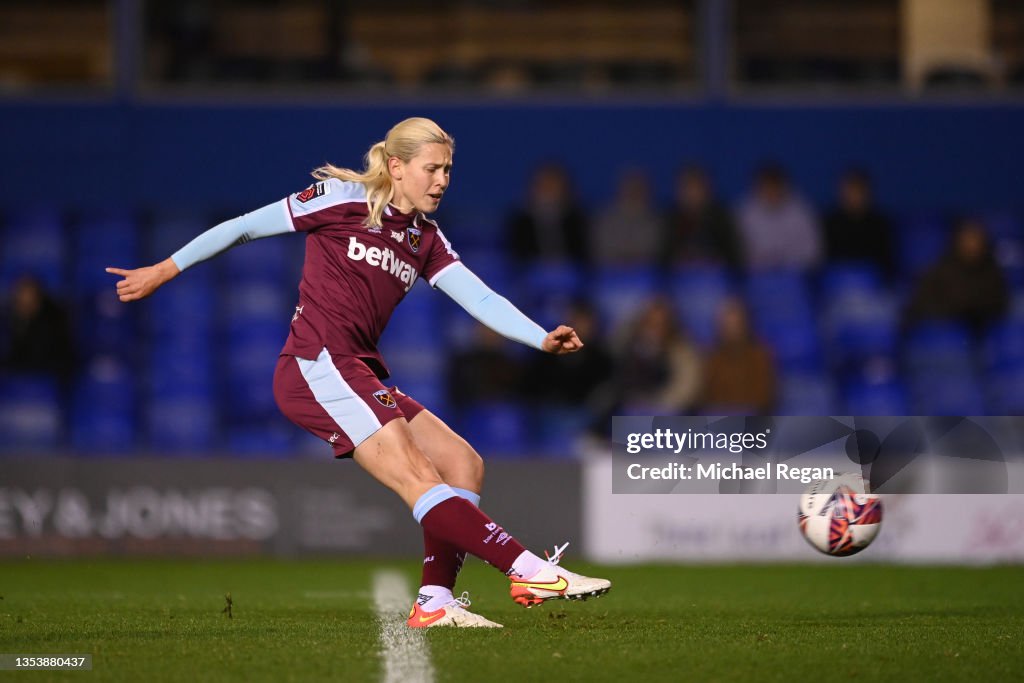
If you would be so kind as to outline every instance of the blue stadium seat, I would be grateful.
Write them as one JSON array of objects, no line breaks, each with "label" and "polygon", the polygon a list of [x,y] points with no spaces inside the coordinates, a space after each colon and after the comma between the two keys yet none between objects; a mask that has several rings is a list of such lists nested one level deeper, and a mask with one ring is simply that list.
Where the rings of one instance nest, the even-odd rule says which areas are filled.
[{"label": "blue stadium seat", "polygon": [[39,375],[0,376],[0,450],[16,453],[28,450],[51,449],[66,445],[67,439],[63,431],[63,421],[57,382],[50,377]]},{"label": "blue stadium seat", "polygon": [[778,407],[775,412],[780,415],[820,415],[824,416],[836,414],[838,406],[835,397],[835,390],[830,378],[822,374],[799,373],[783,375],[780,379]]},{"label": "blue stadium seat", "polygon": [[718,314],[724,301],[734,293],[734,287],[728,272],[725,268],[707,265],[681,268],[670,275],[669,290],[680,318],[694,340],[705,347],[712,345],[716,336]]},{"label": "blue stadium seat", "polygon": [[24,275],[32,275],[38,278],[51,293],[64,294],[67,285],[66,270],[66,241],[60,214],[51,208],[13,212],[7,216],[0,235],[3,247],[0,251],[0,292],[7,291],[16,279]]},{"label": "blue stadium seat", "polygon": [[224,384],[224,391],[220,393],[225,421],[228,425],[240,422],[251,422],[271,418],[279,413],[273,394],[272,372],[266,375],[256,375],[228,378]]},{"label": "blue stadium seat", "polygon": [[752,315],[755,329],[772,347],[783,370],[789,372],[817,372],[822,368],[822,358],[817,326],[806,276],[799,271],[786,270],[753,273],[749,275],[746,284],[746,299]]},{"label": "blue stadium seat", "polygon": [[126,211],[112,211],[93,215],[82,220],[76,227],[74,234],[75,251],[73,265],[75,293],[84,299],[98,292],[112,290],[117,277],[105,272],[105,266],[128,268],[138,267],[143,261],[139,243],[140,230],[136,220]]},{"label": "blue stadium seat", "polygon": [[77,301],[74,310],[74,332],[78,346],[76,352],[80,358],[90,358],[97,355],[112,354],[127,358],[132,357],[137,353],[139,334],[139,317],[144,309],[138,306],[128,306],[119,301],[116,292],[113,277],[105,289],[92,292],[84,292]]},{"label": "blue stadium seat", "polygon": [[813,316],[813,306],[806,276],[801,271],[791,270],[778,270],[751,273],[747,278],[745,290],[747,302],[756,318],[774,320],[805,319]]},{"label": "blue stadium seat", "polygon": [[[450,415],[451,412],[446,394],[446,387],[442,379],[438,381],[409,378],[396,373],[382,382],[386,387],[397,386],[399,390],[420,403],[431,412],[439,416],[444,421],[446,415]],[[456,427],[454,422],[451,427]]]},{"label": "blue stadium seat", "polygon": [[659,286],[657,273],[649,268],[619,268],[609,267],[600,269],[594,275],[590,294],[608,331],[614,331],[633,318],[646,302],[658,292]]},{"label": "blue stadium seat", "polygon": [[450,241],[455,251],[461,254],[464,250],[500,248],[504,218],[499,207],[493,204],[457,204],[445,206],[437,221],[443,233]]},{"label": "blue stadium seat", "polygon": [[258,419],[277,414],[277,410],[272,393],[272,382],[276,362],[287,335],[287,329],[278,322],[259,321],[248,325],[236,325],[229,329],[220,351],[220,366],[224,392],[222,398],[226,415],[232,420],[247,419]]},{"label": "blue stadium seat", "polygon": [[585,432],[593,418],[587,410],[580,408],[542,406],[534,409],[531,423],[536,450],[545,456],[560,458],[573,458],[576,454],[575,443]]},{"label": "blue stadium seat", "polygon": [[882,291],[856,290],[851,289],[828,300],[823,305],[821,316],[829,358],[833,367],[838,369],[848,364],[854,364],[873,356],[895,357],[899,327],[899,312],[897,300]]},{"label": "blue stadium seat", "polygon": [[72,438],[75,448],[84,453],[92,454],[127,453],[137,446],[136,385],[129,368],[113,357],[101,357],[93,360],[76,387],[72,410]]},{"label": "blue stadium seat", "polygon": [[290,425],[289,430],[291,434],[291,456],[296,457],[323,460],[330,460],[333,456],[333,450],[328,442],[294,425]]},{"label": "blue stadium seat", "polygon": [[213,226],[212,221],[203,214],[196,212],[175,212],[171,213],[162,213],[154,217],[148,231],[145,247],[148,262],[156,263],[171,256],[175,252],[201,233]]},{"label": "blue stadium seat", "polygon": [[409,386],[443,386],[445,378],[447,359],[444,353],[439,349],[431,349],[413,345],[408,345],[396,347],[381,345],[380,348],[383,354],[394,381]]},{"label": "blue stadium seat", "polygon": [[156,453],[169,452],[173,453],[209,451],[216,444],[217,426],[217,410],[211,393],[202,391],[185,391],[180,389],[174,393],[156,395],[148,403],[146,410],[147,433],[150,450]]},{"label": "blue stadium seat", "polygon": [[296,236],[290,235],[282,235],[275,237],[257,240],[232,248],[218,258],[217,263],[228,282],[235,284],[252,282],[265,283],[284,291],[288,284],[288,279],[293,271],[291,261],[294,253],[287,242]]},{"label": "blue stadium seat", "polygon": [[266,280],[250,280],[250,281],[231,283],[222,294],[220,304],[221,318],[233,334],[235,329],[239,327],[243,328],[255,324],[276,322],[286,335],[289,323],[294,311],[294,301],[287,296],[284,288],[277,284]]},{"label": "blue stadium seat", "polygon": [[909,333],[903,348],[904,363],[909,370],[923,375],[960,372],[967,373],[972,372],[974,360],[970,333],[965,327],[949,322],[936,321],[922,323],[914,327]]},{"label": "blue stadium seat", "polygon": [[971,370],[963,370],[949,371],[939,374],[931,372],[912,372],[909,380],[913,407],[916,415],[981,415],[985,413],[985,404],[984,395],[978,378]]},{"label": "blue stadium seat", "polygon": [[827,305],[833,301],[879,293],[882,287],[882,281],[878,269],[874,264],[858,262],[842,262],[836,264],[828,265],[820,275],[818,280],[817,293],[823,305]]},{"label": "blue stadium seat", "polygon": [[900,271],[908,278],[915,277],[939,259],[948,245],[949,230],[945,220],[940,216],[933,213],[922,212],[905,215],[898,222],[898,237],[896,245]]},{"label": "blue stadium seat", "polygon": [[550,295],[563,292],[576,296],[582,294],[586,284],[585,275],[581,268],[569,262],[544,261],[533,264],[518,275],[524,284],[520,288],[524,287],[532,293],[538,295]]},{"label": "blue stadium seat", "polygon": [[148,381],[148,393],[155,398],[166,396],[177,395],[183,392],[201,392],[212,394],[217,380],[215,373],[216,364],[213,350],[200,341],[191,343],[187,340],[162,339],[150,347],[146,377]]},{"label": "blue stadium seat", "polygon": [[1024,362],[1014,367],[1003,369],[988,376],[988,414],[1014,416],[1024,414]]},{"label": "blue stadium seat", "polygon": [[434,291],[425,283],[417,283],[410,290],[396,309],[387,325],[383,338],[392,338],[403,343],[409,342],[422,347],[435,348],[443,344],[444,331],[438,323],[438,313],[440,298],[447,296],[442,293]]},{"label": "blue stadium seat", "polygon": [[295,432],[284,422],[284,418],[274,420],[232,425],[227,432],[227,439],[228,449],[232,454],[243,457],[268,458],[283,458],[292,457],[295,440]]},{"label": "blue stadium seat", "polygon": [[855,381],[846,385],[843,390],[843,396],[846,414],[858,416],[903,416],[910,414],[907,389],[903,384],[897,381],[876,384],[860,381]]},{"label": "blue stadium seat", "polygon": [[1017,240],[1024,240],[1024,222],[1017,213],[1010,211],[991,211],[985,213],[982,217],[983,222],[990,236],[994,239],[1007,238]]},{"label": "blue stadium seat", "polygon": [[519,308],[546,329],[550,329],[557,325],[565,322],[566,312],[573,301],[584,296],[586,285],[584,273],[579,267],[567,262],[538,262],[519,274],[518,282],[513,291],[502,293]]},{"label": "blue stadium seat", "polygon": [[1024,285],[1024,225],[1018,216],[1010,212],[992,212],[983,216],[983,222],[990,236],[995,257],[1005,273],[1011,284],[1017,287]]},{"label": "blue stadium seat", "polygon": [[1024,324],[1024,290],[1017,290],[1012,296],[1006,318],[1009,321],[1020,323]]},{"label": "blue stadium seat", "polygon": [[984,358],[986,367],[993,370],[1004,369],[1013,369],[1019,367],[1024,367],[1024,320],[1009,319],[996,324],[989,331],[984,342]]},{"label": "blue stadium seat", "polygon": [[511,403],[484,403],[461,411],[458,421],[459,433],[484,457],[520,457],[529,455],[531,445],[528,414],[520,404]]},{"label": "blue stadium seat", "polygon": [[153,340],[165,337],[179,337],[208,336],[213,333],[217,312],[217,289],[209,276],[209,270],[188,271],[187,276],[179,278],[172,284],[155,292],[144,309],[146,327]]},{"label": "blue stadium seat", "polygon": [[513,279],[512,267],[507,256],[504,251],[497,249],[480,248],[472,249],[460,249],[453,245],[465,265],[490,287],[500,293],[507,296],[511,290]]},{"label": "blue stadium seat", "polygon": [[92,215],[80,221],[74,232],[73,292],[74,296],[75,328],[79,355],[86,358],[109,354],[130,358],[137,350],[138,323],[142,308],[135,306],[126,306],[118,300],[115,287],[118,277],[105,272],[105,266],[132,268],[140,265],[139,228],[133,217],[127,211],[111,211]]},{"label": "blue stadium seat", "polygon": [[758,333],[771,348],[782,370],[786,372],[805,373],[819,372],[824,365],[816,325],[812,317],[788,319],[756,319],[755,324]]}]

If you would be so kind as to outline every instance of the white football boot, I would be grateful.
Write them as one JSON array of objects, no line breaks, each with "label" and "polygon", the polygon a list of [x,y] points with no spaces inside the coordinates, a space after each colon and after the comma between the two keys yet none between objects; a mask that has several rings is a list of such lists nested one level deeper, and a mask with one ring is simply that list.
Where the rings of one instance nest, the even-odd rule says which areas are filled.
[{"label": "white football boot", "polygon": [[412,628],[426,628],[442,626],[448,626],[464,628],[503,628],[503,626],[467,610],[471,603],[468,592],[463,592],[461,596],[453,599],[438,610],[427,612],[417,603],[412,607],[406,624]]},{"label": "white football boot", "polygon": [[560,547],[556,546],[554,555],[550,556],[545,552],[549,564],[532,576],[528,578],[513,574],[509,576],[511,581],[510,592],[512,598],[515,602],[528,608],[552,599],[585,600],[590,597],[598,597],[608,592],[611,588],[611,582],[605,579],[587,577],[567,570],[558,565],[562,554],[569,542]]}]

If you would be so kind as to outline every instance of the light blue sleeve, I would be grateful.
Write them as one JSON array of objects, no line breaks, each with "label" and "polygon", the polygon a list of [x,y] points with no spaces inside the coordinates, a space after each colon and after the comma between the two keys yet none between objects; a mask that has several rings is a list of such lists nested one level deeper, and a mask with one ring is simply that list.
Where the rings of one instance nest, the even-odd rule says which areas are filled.
[{"label": "light blue sleeve", "polygon": [[244,244],[252,240],[292,232],[293,228],[288,209],[283,200],[224,222],[204,232],[173,254],[171,258],[181,271],[217,255],[236,245]]},{"label": "light blue sleeve", "polygon": [[446,269],[435,283],[435,287],[443,291],[480,322],[505,337],[540,350],[547,332],[519,310],[506,299],[492,290],[461,262],[457,262]]}]

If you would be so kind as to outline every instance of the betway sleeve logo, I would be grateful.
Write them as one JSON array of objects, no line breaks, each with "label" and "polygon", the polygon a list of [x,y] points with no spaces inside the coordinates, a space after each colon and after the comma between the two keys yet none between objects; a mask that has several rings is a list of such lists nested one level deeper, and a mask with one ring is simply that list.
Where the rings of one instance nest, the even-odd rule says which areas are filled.
[{"label": "betway sleeve logo", "polygon": [[405,285],[404,289],[407,293],[418,277],[418,271],[410,264],[403,260],[390,248],[368,247],[359,241],[356,237],[352,236],[349,241],[347,257],[355,261],[364,261],[371,266],[378,267],[396,277]]}]

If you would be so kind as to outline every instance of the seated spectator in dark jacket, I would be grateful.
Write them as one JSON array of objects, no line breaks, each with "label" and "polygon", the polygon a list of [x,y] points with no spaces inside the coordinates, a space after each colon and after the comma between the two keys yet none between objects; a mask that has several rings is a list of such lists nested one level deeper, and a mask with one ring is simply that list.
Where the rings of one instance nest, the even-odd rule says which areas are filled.
[{"label": "seated spectator in dark jacket", "polygon": [[1005,315],[1009,301],[1008,287],[1005,275],[994,257],[988,236],[982,224],[973,218],[960,221],[953,234],[949,248],[939,261],[927,269],[916,284],[907,311],[907,323],[912,324],[925,320],[946,320],[964,323],[976,333],[983,332],[985,328]]},{"label": "seated spectator in dark jacket", "polygon": [[890,221],[874,204],[871,182],[866,172],[858,169],[851,169],[844,174],[839,183],[837,205],[828,212],[825,219],[825,231],[827,254],[830,261],[857,261],[875,264],[881,273],[891,279],[894,274],[894,255],[892,245],[892,226]]},{"label": "seated spectator in dark jacket", "polygon": [[639,415],[683,415],[692,413],[699,399],[702,373],[702,360],[698,350],[685,333],[669,300],[662,298],[655,298],[645,304],[624,331],[616,346],[612,401],[615,413]]},{"label": "seated spectator in dark jacket", "polygon": [[537,169],[532,179],[526,204],[512,212],[506,226],[506,242],[510,253],[520,264],[538,261],[569,262],[584,265],[587,258],[587,223],[585,215],[573,196],[569,176],[564,168],[555,164],[547,164]]},{"label": "seated spectator in dark jacket", "polygon": [[703,410],[710,414],[771,414],[776,400],[776,371],[772,354],[768,347],[758,340],[753,333],[746,307],[740,299],[731,299],[724,302],[719,312],[717,338],[706,363],[703,402]]},{"label": "seated spectator in dark jacket", "polygon": [[463,408],[490,401],[508,401],[516,398],[522,374],[522,365],[509,351],[511,343],[499,334],[482,325],[476,325],[472,345],[449,357],[447,380],[447,392],[451,405],[457,408]]},{"label": "seated spectator in dark jacket", "polygon": [[3,360],[3,368],[12,373],[34,373],[47,374],[63,381],[70,381],[74,368],[74,349],[68,316],[64,308],[48,295],[39,281],[32,277],[25,276],[18,280],[13,287],[8,318],[10,344]]},{"label": "seated spectator in dark jacket", "polygon": [[622,173],[613,202],[603,207],[594,217],[588,238],[592,264],[599,266],[653,266],[659,259],[663,230],[663,218],[652,203],[652,189],[647,175],[640,169],[628,169]]},{"label": "seated spectator in dark jacket", "polygon": [[682,169],[677,178],[673,202],[665,221],[665,231],[661,253],[663,266],[670,267],[683,264],[700,263],[720,264],[737,269],[741,264],[740,243],[732,217],[726,206],[716,198],[712,184],[705,170],[695,165]]},{"label": "seated spectator in dark jacket", "polygon": [[584,300],[574,301],[565,319],[567,325],[575,329],[584,344],[583,349],[576,353],[559,356],[548,354],[530,354],[531,361],[529,369],[524,378],[524,393],[526,397],[541,404],[584,409],[592,412],[598,409],[599,395],[610,378],[612,370],[612,360],[611,355],[599,335],[597,315],[592,306]]}]

